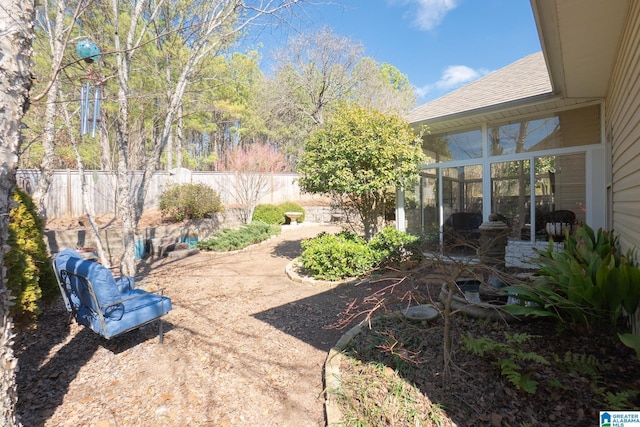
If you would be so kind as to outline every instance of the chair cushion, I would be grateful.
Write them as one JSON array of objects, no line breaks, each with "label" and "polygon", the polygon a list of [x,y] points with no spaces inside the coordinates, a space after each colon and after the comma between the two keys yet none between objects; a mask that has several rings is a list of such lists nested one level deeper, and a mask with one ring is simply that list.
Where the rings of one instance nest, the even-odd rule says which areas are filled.
[{"label": "chair cushion", "polygon": [[98,301],[101,306],[117,301],[121,298],[121,292],[110,270],[95,261],[84,260],[80,254],[71,249],[65,249],[56,256],[56,266],[58,270],[66,270],[87,277],[93,285]]},{"label": "chair cushion", "polygon": [[166,314],[172,309],[171,300],[167,297],[156,294],[148,293],[140,289],[136,289],[121,295],[125,301],[121,304],[117,304],[114,308],[111,316],[105,316],[106,330],[103,330],[103,326],[98,318],[91,315],[88,311],[81,313],[79,311],[78,321],[106,338],[110,338],[138,327],[144,324],[152,321]]}]

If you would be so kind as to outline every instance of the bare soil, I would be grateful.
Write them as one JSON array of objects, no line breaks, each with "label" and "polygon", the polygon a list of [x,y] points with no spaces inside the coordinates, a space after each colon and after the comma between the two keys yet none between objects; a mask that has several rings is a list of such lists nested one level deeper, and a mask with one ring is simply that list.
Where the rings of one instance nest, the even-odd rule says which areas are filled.
[{"label": "bare soil", "polygon": [[338,231],[337,227],[302,225],[285,228],[278,237],[238,252],[222,254],[202,253],[182,259],[149,260],[140,266],[140,286],[149,289],[164,288],[164,293],[172,298],[173,310],[166,316],[164,344],[158,344],[158,327],[153,324],[108,341],[71,322],[61,303],[48,308],[42,313],[36,330],[18,333],[15,346],[20,368],[18,375],[19,400],[17,409],[25,426],[319,426],[325,425],[322,371],[327,353],[345,331],[330,326],[342,319],[341,314],[355,298],[372,293],[375,283],[334,287],[294,282],[285,275],[285,266],[300,254],[300,240],[325,231]]},{"label": "bare soil", "polygon": [[[166,316],[164,344],[159,344],[157,325],[150,325],[108,341],[69,321],[61,302],[47,308],[42,314],[36,330],[17,333],[15,348],[19,361],[17,410],[25,426],[325,426],[323,366],[328,352],[341,336],[373,307],[379,307],[377,313],[392,312],[411,304],[437,301],[440,284],[426,281],[424,269],[389,271],[362,282],[334,287],[292,281],[285,275],[285,266],[301,253],[300,241],[324,231],[339,231],[335,226],[303,225],[286,227],[279,236],[241,251],[223,254],[202,253],[182,259],[166,258],[142,261],[137,285],[149,289],[163,288],[173,302],[173,310]],[[442,320],[427,325],[393,321],[357,337],[351,348],[359,352],[361,361],[378,361],[420,388],[426,402],[438,403],[447,413],[441,425],[478,426],[546,425],[597,425],[597,410],[612,409],[594,389],[593,382],[574,372],[594,357],[609,368],[601,370],[596,386],[611,392],[640,391],[640,365],[632,351],[604,335],[574,331],[559,331],[545,323],[511,325],[460,318],[454,323],[454,366],[447,382],[442,379]],[[507,382],[493,362],[463,351],[462,336],[469,333],[501,339],[506,331],[538,335],[529,348],[551,359],[553,354],[585,354],[585,361],[547,366],[527,365],[540,384],[537,394],[527,394]],[[625,410],[640,406],[637,394],[623,403]],[[389,352],[389,339],[399,338],[399,345]],[[397,425],[385,420],[368,420],[374,425]],[[361,375],[344,365],[342,375]],[[375,376],[361,379],[375,384]]]}]

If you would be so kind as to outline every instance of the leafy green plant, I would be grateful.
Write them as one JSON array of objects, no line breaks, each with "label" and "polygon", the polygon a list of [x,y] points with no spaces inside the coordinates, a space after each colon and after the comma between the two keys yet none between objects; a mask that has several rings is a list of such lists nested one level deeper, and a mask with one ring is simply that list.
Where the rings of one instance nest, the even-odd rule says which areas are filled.
[{"label": "leafy green plant", "polygon": [[554,366],[566,372],[573,374],[590,377],[594,381],[599,380],[601,371],[610,368],[610,366],[599,361],[592,355],[587,355],[583,353],[579,354],[570,352],[566,352],[563,358],[555,354],[552,355],[554,362]]},{"label": "leafy green plant", "polygon": [[312,276],[317,279],[334,280],[360,276],[372,269],[376,262],[374,254],[363,239],[355,237],[350,234],[332,234],[322,233],[315,238],[303,240],[302,245],[303,251],[299,259],[304,269]]},{"label": "leafy green plant", "polygon": [[510,334],[505,332],[506,342],[502,343],[487,337],[474,338],[470,333],[463,337],[463,341],[467,350],[481,357],[487,355],[493,358],[495,363],[500,369],[503,376],[517,388],[531,394],[535,394],[537,388],[538,382],[531,378],[531,371],[525,372],[525,361],[528,368],[531,368],[531,363],[537,363],[543,365],[549,365],[549,362],[542,356],[534,352],[524,352],[521,345],[533,337],[529,334],[523,333]]},{"label": "leafy green plant", "polygon": [[268,239],[279,232],[280,227],[276,225],[268,224],[261,222],[254,222],[237,229],[230,229],[226,228],[219,231],[209,238],[198,242],[196,247],[203,250],[214,251],[229,251],[242,249],[252,244],[258,243]]},{"label": "leafy green plant", "polygon": [[620,334],[619,332],[618,336],[622,343],[636,352],[636,357],[640,360],[640,335],[630,333]]},{"label": "leafy green plant", "polygon": [[399,261],[411,254],[407,248],[411,245],[415,244],[419,241],[418,237],[398,230],[393,227],[385,227],[379,232],[375,234],[373,238],[369,242],[369,246],[373,251],[378,263],[386,263]]},{"label": "leafy green plant", "polygon": [[595,232],[586,224],[577,229],[575,235],[568,235],[562,251],[555,252],[551,243],[547,249],[539,251],[539,262],[540,267],[533,285],[522,284],[504,289],[518,295],[519,299],[531,303],[524,305],[508,305],[504,308],[513,314],[520,314],[536,316],[550,316],[561,320],[590,326],[602,319],[608,319],[611,325],[616,325],[624,309],[628,313],[635,313],[640,299],[640,271],[635,264],[635,254],[632,249],[624,255],[620,255],[618,241],[612,231],[599,230]]},{"label": "leafy green plant", "polygon": [[30,196],[17,188],[13,196],[18,205],[10,210],[9,245],[11,249],[4,256],[5,265],[7,269],[7,285],[15,299],[15,304],[10,307],[10,312],[17,324],[28,326],[34,322],[41,309],[41,303],[52,300],[58,293],[56,281],[48,256],[43,234],[43,220],[37,215],[35,206]]},{"label": "leafy green plant", "polygon": [[252,218],[252,222],[261,222],[269,224],[280,225],[285,222],[284,210],[279,206],[274,205],[270,204],[264,204],[256,206]]},{"label": "leafy green plant", "polygon": [[416,175],[417,165],[425,158],[421,148],[422,139],[416,135],[407,122],[397,116],[385,114],[375,109],[368,109],[355,105],[344,105],[336,110],[332,115],[305,140],[305,145],[298,167],[301,188],[310,193],[319,193],[328,194],[337,199],[348,199],[352,208],[356,211],[363,224],[365,239],[370,239],[377,230],[380,217],[384,214],[384,207],[394,188],[406,178]]},{"label": "leafy green plant", "polygon": [[602,394],[603,396],[602,407],[608,408],[610,410],[627,410],[635,406],[630,402],[634,398],[640,393],[640,391],[636,390],[625,390],[617,393],[607,392]]},{"label": "leafy green plant", "polygon": [[202,183],[196,184],[185,184],[175,185],[169,188],[159,196],[159,208],[163,216],[169,219],[177,222],[185,220],[206,218],[210,214],[224,211],[219,195],[214,189]]},{"label": "leafy green plant", "polygon": [[360,276],[370,271],[377,266],[399,261],[410,253],[404,248],[418,241],[417,237],[398,231],[391,227],[387,227],[377,234],[368,242],[352,231],[344,230],[335,234],[322,233],[315,237],[302,242],[303,251],[300,258],[300,262],[305,270],[315,278],[330,280],[338,280],[343,278]]},{"label": "leafy green plant", "polygon": [[[297,220],[298,223],[302,223],[305,218],[305,210],[298,204],[290,201],[279,204],[278,207],[284,212],[302,212],[302,216],[300,216]],[[284,223],[289,225],[290,219],[285,216]]]}]

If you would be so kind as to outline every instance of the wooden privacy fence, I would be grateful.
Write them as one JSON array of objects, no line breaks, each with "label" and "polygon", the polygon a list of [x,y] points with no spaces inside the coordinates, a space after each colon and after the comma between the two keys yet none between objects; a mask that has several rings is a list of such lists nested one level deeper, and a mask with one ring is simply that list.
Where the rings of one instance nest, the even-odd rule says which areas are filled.
[{"label": "wooden privacy fence", "polygon": [[[157,209],[159,195],[171,185],[183,183],[204,183],[217,191],[223,204],[230,206],[238,204],[234,195],[237,177],[234,173],[218,172],[193,172],[186,169],[176,169],[169,171],[158,171],[154,174],[145,197],[144,210]],[[81,178],[77,170],[55,170],[53,176],[52,183],[45,202],[46,218],[76,217],[84,215],[85,211],[82,200]],[[115,213],[116,201],[116,173],[112,171],[85,171],[88,189],[88,200],[96,215]],[[277,174],[265,174],[268,183],[258,204],[276,204],[286,201],[302,202],[319,200],[317,196],[302,193],[298,185],[298,175],[293,173],[281,173]],[[18,186],[29,193],[33,192],[40,175],[38,170],[18,170],[17,175]],[[143,175],[142,171],[129,172],[129,181],[131,186],[139,186]]]}]

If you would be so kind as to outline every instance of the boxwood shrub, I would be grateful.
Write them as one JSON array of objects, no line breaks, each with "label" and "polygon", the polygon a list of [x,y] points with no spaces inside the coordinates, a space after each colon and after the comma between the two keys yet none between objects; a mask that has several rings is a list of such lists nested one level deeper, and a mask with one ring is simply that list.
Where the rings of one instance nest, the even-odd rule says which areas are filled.
[{"label": "boxwood shrub", "polygon": [[315,278],[334,281],[349,277],[354,277],[363,275],[374,267],[375,261],[373,252],[368,246],[364,239],[353,239],[337,234],[322,233],[315,238],[303,240],[302,244],[303,251],[300,257],[300,262],[308,274]]},{"label": "boxwood shrub", "polygon": [[264,204],[256,206],[252,218],[252,222],[262,222],[267,224],[282,225],[285,221],[284,210],[280,207],[272,204]]},{"label": "boxwood shrub", "polygon": [[392,227],[388,227],[375,235],[369,243],[352,231],[342,231],[336,234],[321,233],[314,238],[303,240],[302,245],[303,251],[299,260],[306,273],[317,279],[330,280],[334,281],[350,277],[362,276],[378,266],[401,261],[411,255],[410,246],[419,242],[419,238],[397,230]]}]

